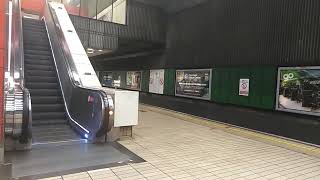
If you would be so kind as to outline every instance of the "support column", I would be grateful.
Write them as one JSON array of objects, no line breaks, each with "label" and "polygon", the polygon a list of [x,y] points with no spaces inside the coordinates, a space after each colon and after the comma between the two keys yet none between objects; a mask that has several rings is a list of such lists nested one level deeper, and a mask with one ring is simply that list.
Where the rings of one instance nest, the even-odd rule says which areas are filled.
[{"label": "support column", "polygon": [[4,107],[4,66],[5,60],[7,53],[7,35],[6,37],[7,31],[6,15],[7,9],[7,0],[0,0],[0,162],[3,162],[4,156]]}]

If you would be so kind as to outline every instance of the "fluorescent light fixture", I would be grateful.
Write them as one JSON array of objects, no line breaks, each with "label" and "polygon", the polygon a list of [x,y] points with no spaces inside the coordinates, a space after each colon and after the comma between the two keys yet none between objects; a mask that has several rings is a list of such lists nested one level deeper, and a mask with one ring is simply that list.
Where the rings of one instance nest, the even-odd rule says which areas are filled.
[{"label": "fluorescent light fixture", "polygon": [[86,139],[87,138],[90,136],[87,134],[84,135]]},{"label": "fluorescent light fixture", "polygon": [[95,50],[91,48],[87,48],[87,53],[89,54],[93,54]]}]

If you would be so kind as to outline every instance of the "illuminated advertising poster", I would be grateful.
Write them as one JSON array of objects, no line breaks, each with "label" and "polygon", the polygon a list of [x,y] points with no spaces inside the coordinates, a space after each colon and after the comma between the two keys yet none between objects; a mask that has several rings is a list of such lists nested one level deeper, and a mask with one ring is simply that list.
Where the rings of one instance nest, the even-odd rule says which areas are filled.
[{"label": "illuminated advertising poster", "polygon": [[102,75],[102,85],[108,87],[113,87],[113,77],[112,72],[105,72],[101,73]]},{"label": "illuminated advertising poster", "polygon": [[152,93],[159,94],[163,94],[164,88],[164,75],[165,71],[163,70],[150,70],[150,75],[149,88],[149,92]]},{"label": "illuminated advertising poster", "polygon": [[320,116],[320,67],[306,67],[302,68],[300,67],[298,68],[279,68],[278,75],[277,105],[277,109],[281,111],[285,111],[290,112],[306,114],[315,115]]},{"label": "illuminated advertising poster", "polygon": [[207,100],[210,100],[211,94],[211,76],[212,72],[211,69],[195,69],[193,70],[177,70],[176,73],[176,96],[195,98]]},{"label": "illuminated advertising poster", "polygon": [[139,71],[129,71],[131,72],[127,72],[127,78],[126,85],[128,89],[136,90],[140,90],[141,88],[141,74],[143,74]]}]

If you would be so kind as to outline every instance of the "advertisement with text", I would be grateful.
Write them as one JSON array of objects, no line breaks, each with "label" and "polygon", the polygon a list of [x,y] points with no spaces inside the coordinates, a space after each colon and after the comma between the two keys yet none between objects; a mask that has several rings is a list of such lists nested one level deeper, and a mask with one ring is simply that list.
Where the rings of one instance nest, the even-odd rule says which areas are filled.
[{"label": "advertisement with text", "polygon": [[316,115],[320,116],[320,67],[317,68],[313,67],[305,68],[280,68],[279,71],[278,87],[277,108],[278,110],[285,111],[308,114]]},{"label": "advertisement with text", "polygon": [[201,99],[210,100],[211,94],[211,76],[212,72],[211,69],[200,69],[198,70],[177,70],[176,73],[176,96],[195,98]]}]

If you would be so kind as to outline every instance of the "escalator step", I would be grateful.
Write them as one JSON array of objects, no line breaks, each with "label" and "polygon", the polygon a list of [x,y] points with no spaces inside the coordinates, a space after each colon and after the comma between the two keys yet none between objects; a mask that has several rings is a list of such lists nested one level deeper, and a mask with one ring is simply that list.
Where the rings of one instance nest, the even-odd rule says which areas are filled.
[{"label": "escalator step", "polygon": [[32,112],[33,122],[37,123],[36,122],[38,121],[47,120],[64,119],[66,118],[65,112],[43,112],[45,113],[41,112],[34,112],[33,114]]},{"label": "escalator step", "polygon": [[40,20],[28,18],[23,18],[22,22],[23,20],[23,25],[28,24],[42,24],[44,23]]},{"label": "escalator step", "polygon": [[36,33],[36,34],[32,31],[28,32],[30,31],[24,31],[23,33],[24,37],[22,38],[24,38],[24,42],[33,41],[35,40],[33,39],[37,39],[37,41],[46,42],[48,41],[48,38],[46,33],[44,32]]},{"label": "escalator step", "polygon": [[[57,134],[53,134],[50,136],[45,136],[37,135],[36,133],[36,137],[32,140],[35,142],[42,143],[40,142],[51,143],[63,141],[67,141],[78,140],[82,138],[74,132],[70,132],[72,133],[72,135],[66,134],[65,136],[65,132],[62,132]],[[69,130],[69,132],[71,131],[73,130]]]},{"label": "escalator step", "polygon": [[38,38],[38,40],[34,42],[35,41],[32,41],[33,38],[29,37],[25,37],[25,41],[26,40],[24,44],[49,44],[48,40],[40,37],[34,37],[34,38]]},{"label": "escalator step", "polygon": [[32,37],[30,38],[40,36],[47,39],[48,38],[47,35],[47,31],[43,29],[36,29],[36,31],[34,31],[35,29],[33,28],[29,28],[31,29],[24,29],[23,32],[25,38],[25,36],[28,37]]},{"label": "escalator step", "polygon": [[33,50],[25,49],[24,52],[25,54],[36,55],[43,55],[50,56],[51,55],[51,51],[45,51],[39,50],[35,50],[31,49]]},{"label": "escalator step", "polygon": [[39,41],[41,42],[26,42],[25,41],[24,46],[39,46],[50,47],[50,46],[49,42],[43,42]]},{"label": "escalator step", "polygon": [[28,75],[30,76],[25,76],[26,80],[26,82],[43,82],[54,83],[58,83],[57,77],[50,77],[36,76],[32,76]]},{"label": "escalator step", "polygon": [[[66,125],[63,122],[62,124],[58,124],[54,125],[54,124],[42,126],[32,127],[32,130],[37,133],[43,133],[49,131],[66,131],[70,130],[70,127]],[[55,120],[58,121],[62,121],[60,122],[65,121],[67,123],[69,122],[65,119],[60,119],[62,120]]]},{"label": "escalator step", "polygon": [[[33,123],[32,123],[34,127],[46,125],[63,125],[68,124],[68,121],[65,119],[52,119],[48,120],[33,120]],[[47,129],[47,133],[49,130],[50,129]],[[43,132],[45,132],[44,129]]]},{"label": "escalator step", "polygon": [[64,104],[44,104],[46,105],[42,104],[40,105],[34,104],[32,107],[32,109],[33,113],[40,112],[63,112],[64,110]]},{"label": "escalator step", "polygon": [[46,51],[50,51],[51,52],[50,46],[45,46],[35,45],[29,46],[25,45],[24,48],[24,50],[35,50]]},{"label": "escalator step", "polygon": [[[70,126],[67,130],[67,128],[63,129],[52,129],[45,131],[35,131],[33,132],[42,137],[51,136],[59,134],[66,136],[74,136],[75,134],[74,132],[70,131]],[[40,126],[35,126],[38,127]],[[66,124],[65,122],[64,124]]]},{"label": "escalator step", "polygon": [[51,71],[35,70],[28,70],[24,73],[31,76],[37,76],[52,77],[56,77],[56,73],[55,71]]},{"label": "escalator step", "polygon": [[44,24],[42,25],[43,24],[37,25],[32,25],[24,24],[24,30],[22,31],[26,31],[39,32],[46,32],[46,29]]},{"label": "escalator step", "polygon": [[36,96],[32,94],[31,95],[31,99],[32,105],[37,104],[59,104],[63,103],[63,98],[60,96]]},{"label": "escalator step", "polygon": [[27,70],[37,70],[50,71],[54,71],[55,69],[55,67],[51,65],[38,65],[38,64],[36,65],[26,64],[25,67]]},{"label": "escalator step", "polygon": [[53,57],[50,55],[41,55],[29,54],[25,54],[24,57],[30,59],[50,59]]},{"label": "escalator step", "polygon": [[59,88],[59,84],[57,83],[52,83],[36,82],[28,82],[26,83],[26,87],[27,87],[31,89],[57,89]]},{"label": "escalator step", "polygon": [[38,59],[34,60],[35,59],[26,59],[25,57],[25,64],[32,64],[47,65],[54,65],[53,62],[53,60],[51,59],[40,59],[42,60]]},{"label": "escalator step", "polygon": [[44,97],[42,96],[61,96],[61,92],[60,89],[29,89],[31,95],[33,96],[37,95],[38,96]]}]

